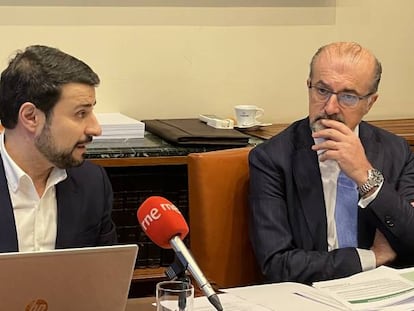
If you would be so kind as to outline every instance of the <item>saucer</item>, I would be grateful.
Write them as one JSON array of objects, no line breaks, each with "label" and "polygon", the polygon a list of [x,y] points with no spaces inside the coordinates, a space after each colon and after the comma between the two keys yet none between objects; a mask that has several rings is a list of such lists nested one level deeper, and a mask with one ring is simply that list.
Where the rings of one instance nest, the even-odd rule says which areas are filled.
[{"label": "saucer", "polygon": [[255,123],[251,125],[243,126],[244,125],[238,126],[237,124],[233,127],[240,129],[251,129],[256,127],[260,127],[269,126],[273,124],[271,123],[264,123],[259,122]]}]

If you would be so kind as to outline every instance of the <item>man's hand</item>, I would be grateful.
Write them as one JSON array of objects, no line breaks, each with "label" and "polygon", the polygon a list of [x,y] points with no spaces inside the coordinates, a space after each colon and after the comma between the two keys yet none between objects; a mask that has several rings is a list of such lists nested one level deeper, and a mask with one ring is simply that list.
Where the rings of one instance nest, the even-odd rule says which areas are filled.
[{"label": "man's hand", "polygon": [[323,119],[319,121],[325,128],[311,134],[315,138],[323,138],[324,141],[311,147],[314,151],[323,150],[319,157],[319,161],[331,160],[335,160],[338,164],[343,172],[350,178],[354,180],[359,186],[366,182],[368,169],[372,169],[372,166],[366,157],[365,150],[359,138],[348,126],[341,122],[334,120]]},{"label": "man's hand", "polygon": [[396,256],[396,252],[392,249],[384,235],[377,228],[373,244],[371,248],[371,249],[374,253],[376,258],[376,266],[378,267],[385,264],[389,263],[395,260]]}]

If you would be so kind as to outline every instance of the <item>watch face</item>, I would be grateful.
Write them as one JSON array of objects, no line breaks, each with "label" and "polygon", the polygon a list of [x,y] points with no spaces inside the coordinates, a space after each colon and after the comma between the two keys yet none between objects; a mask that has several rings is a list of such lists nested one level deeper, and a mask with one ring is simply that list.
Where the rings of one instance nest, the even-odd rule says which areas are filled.
[{"label": "watch face", "polygon": [[371,185],[375,186],[379,186],[383,181],[384,179],[382,174],[379,170],[375,169],[373,169],[369,171],[369,175],[368,180],[369,180]]},{"label": "watch face", "polygon": [[383,183],[384,179],[383,175],[382,174],[379,170],[375,169],[372,169],[368,170],[368,178],[366,182],[358,188],[358,190],[361,196],[363,196],[371,191],[374,187],[378,187],[379,186]]}]

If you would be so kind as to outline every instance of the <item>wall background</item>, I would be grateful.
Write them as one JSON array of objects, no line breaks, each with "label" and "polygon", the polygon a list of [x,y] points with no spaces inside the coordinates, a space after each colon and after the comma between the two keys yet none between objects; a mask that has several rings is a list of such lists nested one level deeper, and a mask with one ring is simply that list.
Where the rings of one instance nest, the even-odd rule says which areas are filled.
[{"label": "wall background", "polygon": [[64,0],[56,1],[0,0],[0,70],[4,68],[15,50],[33,44],[43,44],[57,47],[85,61],[100,75],[102,82],[97,91],[97,112],[119,111],[138,119],[196,117],[201,113],[211,113],[226,117],[233,115],[233,106],[239,104],[253,104],[265,108],[264,122],[289,122],[307,115],[307,94],[306,81],[310,58],[319,46],[332,41],[357,41],[372,50],[383,64],[383,77],[380,87],[378,100],[366,120],[414,117],[413,89],[414,79],[414,45],[413,28],[414,0],[215,0],[146,0]]}]

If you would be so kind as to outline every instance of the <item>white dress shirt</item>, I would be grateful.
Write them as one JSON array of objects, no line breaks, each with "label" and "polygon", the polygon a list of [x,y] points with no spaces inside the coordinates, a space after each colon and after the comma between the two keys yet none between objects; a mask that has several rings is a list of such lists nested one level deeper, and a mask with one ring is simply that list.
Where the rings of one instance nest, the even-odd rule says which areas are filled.
[{"label": "white dress shirt", "polygon": [[[330,251],[338,248],[338,242],[336,230],[335,214],[337,179],[340,172],[340,168],[336,161],[330,160],[322,162],[320,160],[319,164],[323,186],[324,196],[326,206],[327,226],[328,250]],[[364,249],[357,248],[358,253],[360,258],[363,271],[374,269],[376,266],[376,259],[373,251]],[[360,199],[358,203],[359,207],[364,208],[373,200],[375,199],[382,185],[368,198]],[[356,126],[354,133],[358,136],[359,134],[359,126]]]},{"label": "white dress shirt", "polygon": [[4,132],[0,137],[0,151],[4,167],[14,214],[19,248],[20,252],[47,250],[55,249],[55,244],[57,233],[57,204],[55,190],[55,185],[67,177],[66,170],[63,169],[53,168],[48,178],[45,190],[40,198],[30,176],[25,173],[13,160],[7,152],[4,143]]}]

